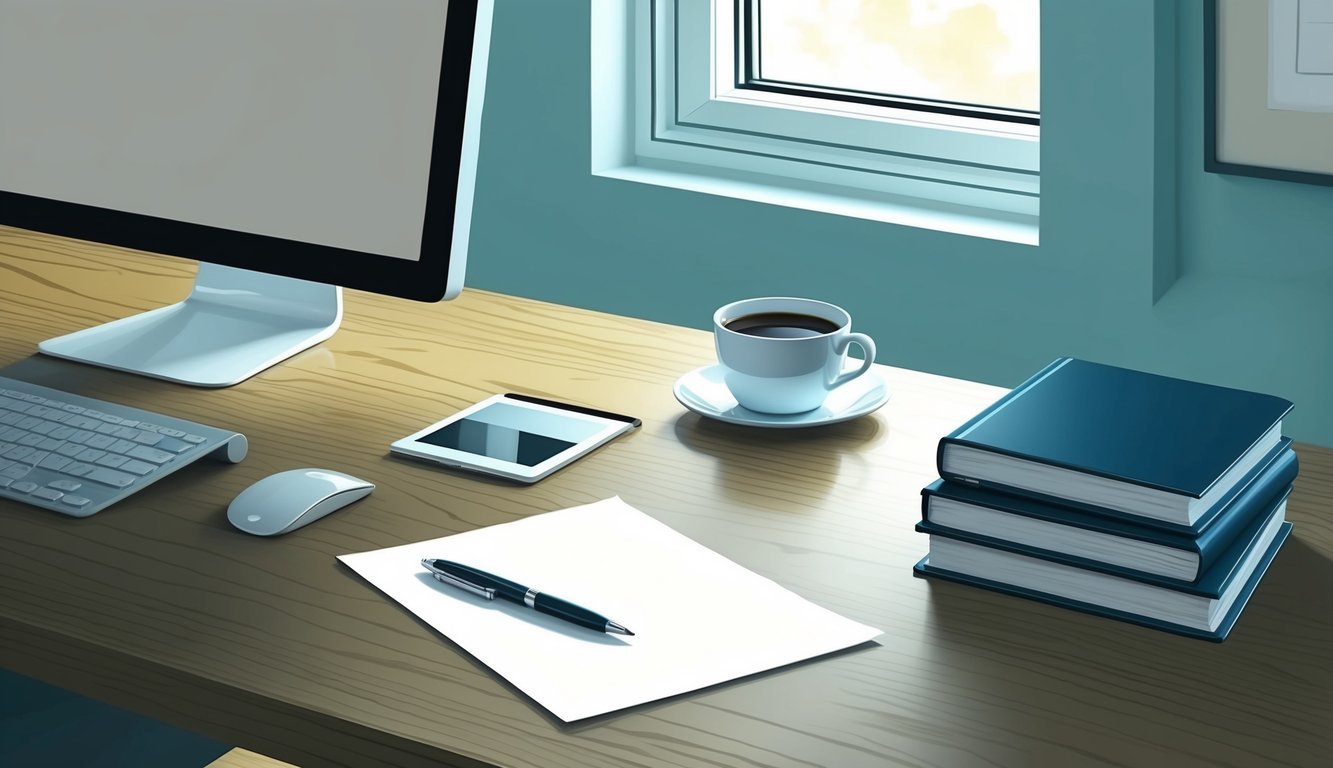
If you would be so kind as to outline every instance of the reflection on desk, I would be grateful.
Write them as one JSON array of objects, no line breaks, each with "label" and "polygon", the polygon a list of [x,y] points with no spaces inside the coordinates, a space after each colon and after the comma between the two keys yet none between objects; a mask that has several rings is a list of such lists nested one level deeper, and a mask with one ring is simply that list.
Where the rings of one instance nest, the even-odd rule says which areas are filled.
[{"label": "reflection on desk", "polygon": [[[911,567],[922,554],[918,490],[933,478],[935,441],[999,395],[996,388],[884,366],[876,368],[894,394],[884,407],[865,418],[808,430],[761,430],[709,421],[684,410],[670,394],[675,378],[712,360],[710,334],[476,291],[445,305],[417,305],[348,292],[343,328],[322,346],[231,389],[202,391],[31,356],[38,339],[177,297],[188,287],[189,265],[150,257],[100,260],[98,247],[0,228],[0,358],[7,375],[235,428],[251,437],[251,454],[241,466],[200,465],[85,521],[0,502],[0,658],[12,669],[301,766],[542,766],[1227,765],[1318,765],[1333,749],[1333,589],[1333,451],[1298,445],[1302,470],[1288,509],[1296,527],[1227,643],[1212,645],[978,590],[912,579]],[[885,631],[874,648],[779,670],[572,726],[560,725],[470,656],[361,583],[334,555],[444,536],[616,495],[707,547],[837,613]],[[448,473],[390,458],[384,447],[435,415],[510,389],[642,416],[643,428],[530,488]],[[239,535],[225,521],[226,502],[262,476],[296,466],[330,466],[377,482],[377,493],[319,524],[273,540]],[[77,575],[64,565],[73,557],[87,566]]]}]

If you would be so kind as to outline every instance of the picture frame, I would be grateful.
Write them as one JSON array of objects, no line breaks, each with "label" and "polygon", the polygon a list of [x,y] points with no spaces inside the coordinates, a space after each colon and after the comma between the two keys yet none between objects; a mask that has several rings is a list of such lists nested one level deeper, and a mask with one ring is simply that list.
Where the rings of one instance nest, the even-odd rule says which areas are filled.
[{"label": "picture frame", "polygon": [[1333,3],[1328,0],[1204,0],[1204,90],[1205,100],[1204,171],[1333,186],[1333,38],[1325,46],[1320,38],[1307,36],[1333,29],[1333,22],[1318,30],[1305,26],[1303,19],[1319,19],[1321,14],[1333,14]]}]

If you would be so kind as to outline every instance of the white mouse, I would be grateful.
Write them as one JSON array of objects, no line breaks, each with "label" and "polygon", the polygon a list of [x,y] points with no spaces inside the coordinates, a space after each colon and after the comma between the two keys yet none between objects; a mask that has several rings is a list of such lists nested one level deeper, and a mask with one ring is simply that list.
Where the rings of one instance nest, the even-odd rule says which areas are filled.
[{"label": "white mouse", "polygon": [[228,506],[228,521],[241,531],[260,536],[272,536],[294,531],[370,494],[375,488],[374,484],[342,473],[322,469],[307,468],[284,471],[265,477],[244,490]]}]

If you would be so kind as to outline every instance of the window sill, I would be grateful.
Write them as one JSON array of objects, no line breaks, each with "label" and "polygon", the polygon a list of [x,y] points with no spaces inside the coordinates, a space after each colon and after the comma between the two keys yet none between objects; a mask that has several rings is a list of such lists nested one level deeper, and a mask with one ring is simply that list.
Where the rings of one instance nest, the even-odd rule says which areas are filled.
[{"label": "window sill", "polygon": [[640,158],[637,163],[603,168],[592,172],[597,176],[716,195],[749,201],[981,238],[1034,246],[1039,244],[1038,216],[973,208],[919,198],[850,190],[838,186],[715,167]]}]

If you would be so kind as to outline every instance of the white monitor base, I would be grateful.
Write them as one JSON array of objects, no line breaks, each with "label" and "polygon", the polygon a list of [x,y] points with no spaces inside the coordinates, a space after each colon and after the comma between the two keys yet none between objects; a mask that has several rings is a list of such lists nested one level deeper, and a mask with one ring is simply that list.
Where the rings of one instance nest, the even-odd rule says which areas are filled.
[{"label": "white monitor base", "polygon": [[223,387],[233,385],[333,335],[343,315],[341,289],[336,286],[270,275],[201,262],[193,290],[185,301],[41,342],[40,353],[194,386]]}]

